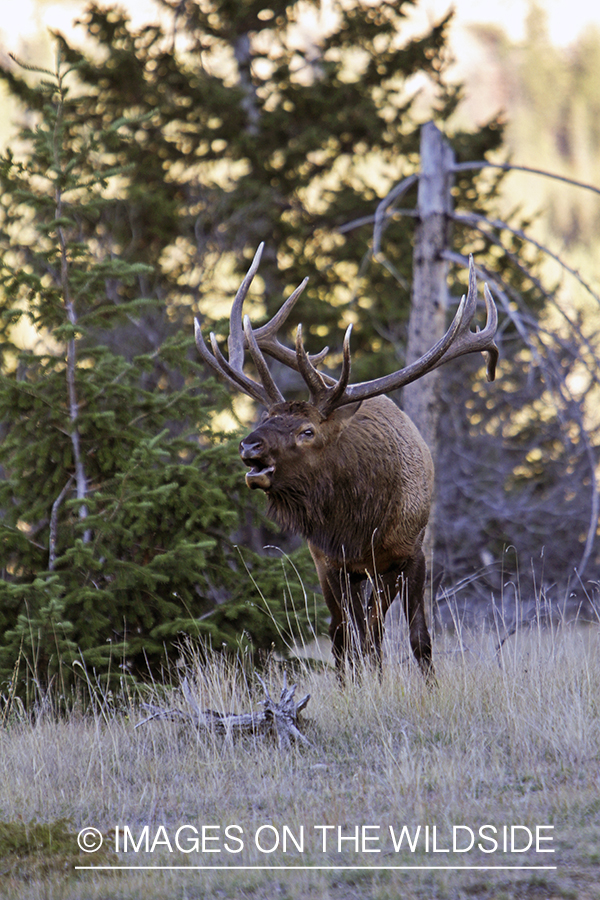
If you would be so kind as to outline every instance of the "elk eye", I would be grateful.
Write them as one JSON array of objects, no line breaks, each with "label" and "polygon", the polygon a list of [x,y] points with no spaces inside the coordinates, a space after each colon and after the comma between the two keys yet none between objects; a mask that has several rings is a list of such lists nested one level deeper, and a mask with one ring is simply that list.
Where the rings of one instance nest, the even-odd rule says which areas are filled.
[{"label": "elk eye", "polygon": [[313,438],[314,434],[314,428],[310,427],[305,429],[301,432],[301,437]]}]

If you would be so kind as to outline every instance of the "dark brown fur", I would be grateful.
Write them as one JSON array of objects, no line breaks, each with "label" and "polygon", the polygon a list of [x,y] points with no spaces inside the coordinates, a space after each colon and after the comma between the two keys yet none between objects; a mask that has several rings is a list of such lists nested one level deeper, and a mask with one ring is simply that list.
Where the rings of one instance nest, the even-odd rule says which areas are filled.
[{"label": "dark brown fur", "polygon": [[269,513],[283,529],[303,535],[307,539],[331,618],[330,632],[336,664],[341,671],[346,657],[355,658],[367,655],[380,659],[384,617],[394,597],[400,591],[409,625],[411,647],[424,673],[432,678],[431,643],[424,612],[425,561],[421,545],[430,510],[433,482],[433,467],[429,450],[411,420],[387,397],[381,396],[338,408],[326,418],[311,402],[284,402],[271,405],[257,428],[240,445],[241,456],[251,469],[246,476],[249,487],[266,490]]}]

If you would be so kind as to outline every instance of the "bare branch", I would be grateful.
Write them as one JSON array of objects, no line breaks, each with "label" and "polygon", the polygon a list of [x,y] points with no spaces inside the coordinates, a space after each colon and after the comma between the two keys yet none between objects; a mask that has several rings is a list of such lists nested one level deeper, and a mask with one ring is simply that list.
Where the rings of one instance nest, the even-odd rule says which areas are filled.
[{"label": "bare branch", "polygon": [[48,570],[53,571],[56,559],[56,548],[58,524],[58,511],[73,482],[73,476],[70,476],[67,482],[55,500],[52,506],[50,521],[49,548],[49,555]]},{"label": "bare branch", "polygon": [[509,163],[505,164],[494,163],[486,161],[470,161],[453,165],[453,171],[456,172],[478,169],[491,168],[507,171],[520,171],[545,177],[556,180],[587,190],[600,194],[600,188],[593,185],[576,180],[569,177],[531,167],[513,164]]},{"label": "bare branch", "polygon": [[375,214],[373,234],[373,243],[372,250],[373,258],[383,263],[385,258],[379,259],[381,248],[381,239],[383,235],[385,223],[390,217],[388,210],[392,203],[399,198],[415,184],[418,182],[419,174],[415,173],[405,178],[391,190],[383,200],[378,205]]},{"label": "bare branch", "polygon": [[479,223],[484,222],[495,228],[508,231],[523,240],[540,250],[545,254],[556,261],[563,269],[571,274],[584,288],[600,306],[600,296],[593,289],[583,278],[578,271],[569,266],[565,261],[545,245],[537,241],[520,229],[513,228],[504,221],[497,219],[491,219],[485,216],[473,213],[453,213],[454,220],[463,224],[468,224],[477,227]]},{"label": "bare branch", "polygon": [[[600,487],[596,473],[596,456],[584,420],[583,412],[571,392],[560,364],[550,346],[544,345],[545,358],[543,358],[532,336],[538,336],[542,330],[538,322],[533,320],[527,322],[524,314],[514,309],[507,294],[522,307],[523,303],[521,295],[507,284],[494,272],[483,267],[479,267],[480,277],[485,277],[494,285],[497,296],[507,317],[511,320],[526,346],[530,349],[540,368],[545,374],[549,390],[560,397],[562,404],[557,401],[556,408],[560,415],[561,405],[569,408],[571,416],[575,419],[588,462],[591,493],[589,520],[584,550],[577,570],[581,573],[585,571],[593,550],[600,514]],[[461,266],[466,266],[467,260],[459,254],[448,252],[445,257]],[[548,334],[555,340],[557,336]]]}]

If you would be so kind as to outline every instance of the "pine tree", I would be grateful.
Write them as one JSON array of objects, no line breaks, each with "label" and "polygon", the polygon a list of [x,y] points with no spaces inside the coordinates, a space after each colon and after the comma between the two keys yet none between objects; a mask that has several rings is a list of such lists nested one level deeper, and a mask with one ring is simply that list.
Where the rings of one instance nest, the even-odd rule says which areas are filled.
[{"label": "pine tree", "polygon": [[[339,346],[342,327],[351,320],[361,324],[353,336],[354,373],[358,380],[387,372],[401,354],[410,302],[412,226],[395,228],[386,252],[399,277],[368,257],[373,222],[341,232],[349,221],[371,217],[377,203],[398,180],[418,168],[419,120],[432,115],[443,124],[455,109],[460,93],[445,83],[447,17],[418,39],[404,40],[405,5],[389,2],[337,6],[334,17],[301,42],[296,38],[300,15],[320,18],[320,4],[279,2],[268,8],[254,0],[201,4],[191,1],[162,4],[173,15],[170,24],[132,30],[125,13],[91,4],[82,21],[94,49],[83,55],[71,48],[67,52],[88,88],[80,101],[81,114],[97,129],[127,117],[148,114],[131,133],[132,141],[117,152],[119,161],[130,166],[114,228],[133,229],[133,241],[122,239],[120,251],[156,265],[146,293],[158,293],[184,327],[190,327],[192,306],[200,310],[209,326],[223,334],[220,320],[260,241],[267,242],[257,285],[265,286],[253,316],[273,312],[287,291],[309,275],[309,285],[290,321],[290,333],[301,318],[308,344]],[[501,131],[494,122],[474,133],[455,136],[460,158],[474,158],[500,144]],[[432,104],[418,115],[408,82],[416,73],[426,74],[432,87]],[[472,178],[456,185],[461,197],[472,190]],[[383,331],[390,339],[373,354]]]},{"label": "pine tree", "polygon": [[[67,66],[60,51],[55,72],[43,71],[40,84],[28,90],[31,123],[21,130],[18,150],[0,159],[2,206],[0,228],[2,308],[1,326],[0,419],[2,426],[0,498],[2,560],[0,640],[0,671],[7,678],[19,658],[28,672],[43,682],[58,674],[65,680],[75,659],[101,673],[154,670],[167,660],[174,641],[182,634],[205,635],[218,645],[235,642],[245,630],[247,643],[259,646],[281,645],[287,625],[282,599],[270,615],[258,614],[250,598],[259,597],[230,538],[246,516],[245,495],[240,496],[236,441],[221,440],[210,424],[215,405],[197,388],[199,368],[186,339],[167,338],[157,352],[115,352],[124,324],[131,333],[157,312],[157,299],[140,296],[140,285],[153,275],[148,263],[124,259],[112,226],[126,169],[110,161],[125,153],[130,133],[140,122],[119,120],[100,130],[81,116],[81,94],[68,91],[78,65]],[[226,609],[212,619],[224,599]],[[223,395],[213,384],[212,395]]]}]

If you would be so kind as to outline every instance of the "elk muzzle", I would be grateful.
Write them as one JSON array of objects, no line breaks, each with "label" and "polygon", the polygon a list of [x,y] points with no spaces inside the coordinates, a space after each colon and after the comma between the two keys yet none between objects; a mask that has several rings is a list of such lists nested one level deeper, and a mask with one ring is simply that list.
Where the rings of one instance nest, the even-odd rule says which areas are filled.
[{"label": "elk muzzle", "polygon": [[263,441],[254,434],[250,434],[247,438],[241,441],[239,449],[240,455],[245,464],[250,468],[245,477],[247,486],[251,489],[261,489],[266,491],[270,489],[272,482],[272,477],[275,469],[274,462]]}]

